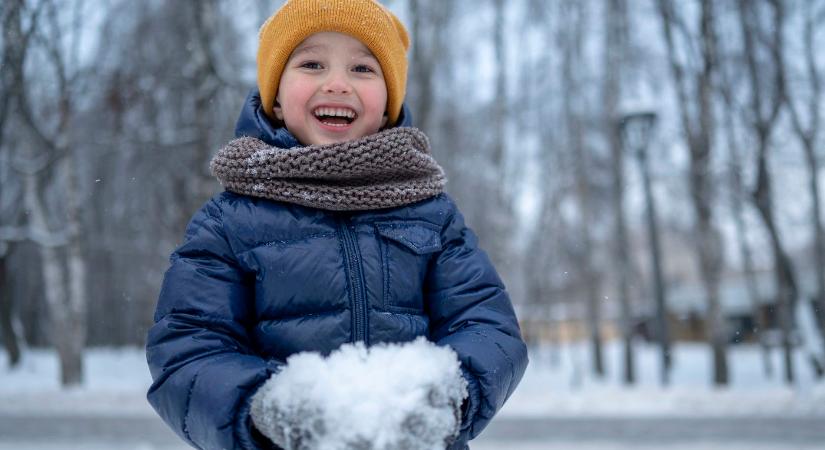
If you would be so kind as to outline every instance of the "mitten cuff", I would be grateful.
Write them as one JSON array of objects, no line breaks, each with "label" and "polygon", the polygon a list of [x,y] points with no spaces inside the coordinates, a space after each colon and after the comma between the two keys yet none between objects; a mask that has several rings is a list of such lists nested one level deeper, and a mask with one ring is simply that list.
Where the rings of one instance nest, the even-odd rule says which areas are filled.
[{"label": "mitten cuff", "polygon": [[250,398],[248,402],[250,425],[258,432],[264,436],[270,441],[274,440],[280,430],[278,430],[271,412],[266,409],[264,400],[273,389],[271,381],[276,375],[272,375],[267,381],[260,385]]},{"label": "mitten cuff", "polygon": [[462,433],[471,426],[479,406],[480,390],[478,382],[473,374],[472,374],[462,366],[461,371],[464,378],[467,383],[467,397],[462,406],[462,420],[460,429]]},{"label": "mitten cuff", "polygon": [[267,369],[269,376],[267,377],[256,386],[249,390],[251,394],[241,404],[237,414],[234,426],[234,432],[236,440],[242,450],[283,450],[263,434],[261,430],[256,426],[253,414],[253,405],[254,399],[259,397],[259,393],[264,389],[270,379],[283,368],[283,363],[273,361],[269,361]]},{"label": "mitten cuff", "polygon": [[244,402],[239,410],[238,419],[235,426],[235,432],[236,438],[242,449],[247,450],[281,450],[281,448],[274,444],[257,429],[253,422],[251,413],[252,399],[251,397]]}]

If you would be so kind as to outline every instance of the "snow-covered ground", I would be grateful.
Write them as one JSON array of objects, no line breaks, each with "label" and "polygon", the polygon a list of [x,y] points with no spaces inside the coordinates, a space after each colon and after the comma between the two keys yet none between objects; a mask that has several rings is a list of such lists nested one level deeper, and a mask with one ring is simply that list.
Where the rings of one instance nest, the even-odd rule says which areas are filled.
[{"label": "snow-covered ground", "polygon": [[[711,364],[706,346],[678,344],[674,349],[675,365],[670,388],[662,389],[658,382],[657,348],[641,344],[638,349],[638,385],[629,389],[620,383],[619,346],[611,343],[605,347],[609,375],[601,381],[588,375],[588,355],[585,344],[568,346],[555,351],[549,348],[532,349],[530,365],[523,381],[495,422],[471,446],[473,450],[558,450],[572,448],[579,450],[740,450],[817,450],[825,447],[818,422],[825,419],[825,383],[815,381],[801,354],[796,357],[797,382],[792,388],[783,384],[779,352],[773,354],[775,377],[765,377],[758,347],[740,345],[731,349],[730,362],[732,385],[725,389],[715,389],[710,382]],[[0,431],[0,450],[70,450],[74,449],[179,450],[189,448],[165,429],[144,398],[151,381],[142,349],[91,349],[85,354],[86,382],[80,387],[65,391],[59,388],[57,356],[50,350],[28,350],[19,368],[8,369],[6,355],[0,351]],[[773,425],[773,418],[779,417],[787,421]]]},{"label": "snow-covered ground", "polygon": [[[609,375],[601,381],[588,374],[589,357],[584,344],[562,347],[554,356],[551,348],[533,349],[530,354],[531,362],[519,387],[500,413],[504,417],[615,416],[742,416],[825,417],[825,382],[816,382],[801,353],[796,359],[797,384],[790,388],[781,380],[782,369],[779,352],[774,353],[774,377],[764,376],[759,348],[747,345],[732,347],[730,352],[731,386],[720,390],[712,386],[710,355],[705,345],[679,344],[674,349],[675,365],[670,388],[661,388],[658,381],[658,355],[655,346],[640,345],[638,349],[638,384],[629,389],[620,383],[619,346],[612,343],[606,346],[606,358]],[[19,368],[9,369],[6,354],[0,351],[0,414],[15,415],[82,413],[88,415],[150,416],[154,414],[144,397],[151,380],[142,349],[90,349],[85,356],[86,380],[83,386],[69,390],[59,389],[57,355],[51,350],[28,350]]]},{"label": "snow-covered ground", "polygon": [[795,355],[796,384],[789,386],[782,379],[783,368],[779,350],[772,353],[773,377],[765,376],[760,348],[753,345],[739,345],[730,348],[729,361],[731,383],[725,388],[716,388],[711,381],[712,373],[711,355],[707,346],[698,344],[677,344],[674,349],[674,366],[669,387],[663,388],[659,381],[659,355],[657,347],[645,344],[637,346],[637,382],[634,387],[625,387],[621,381],[621,347],[616,343],[609,343],[605,351],[608,374],[603,380],[589,374],[589,353],[585,344],[561,347],[558,351],[551,348],[534,349],[530,354],[531,363],[519,387],[500,413],[504,416],[546,417],[551,416],[674,416],[770,416],[825,417],[825,382],[817,381],[801,352]]},{"label": "snow-covered ground", "polygon": [[[558,443],[536,442],[530,443],[512,442],[470,443],[472,450],[602,450],[821,450],[821,446],[816,444],[787,446],[778,446],[774,444],[757,444],[751,443],[733,444],[727,443],[721,446],[714,442],[704,442],[700,441],[687,444],[650,444],[600,443],[562,442]],[[75,446],[62,443],[39,443],[35,444],[27,443],[20,443],[4,444],[0,441],[0,450],[101,450],[126,449],[126,447],[111,447],[116,444],[110,442],[84,444]],[[157,446],[149,444],[141,444],[127,448],[130,450],[187,450],[191,447],[178,445],[174,446]]]}]

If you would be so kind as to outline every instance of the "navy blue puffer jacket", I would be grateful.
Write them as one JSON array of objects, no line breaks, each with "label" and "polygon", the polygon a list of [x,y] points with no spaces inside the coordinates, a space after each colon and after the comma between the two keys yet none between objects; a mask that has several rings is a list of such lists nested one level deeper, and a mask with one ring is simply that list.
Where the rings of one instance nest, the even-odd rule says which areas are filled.
[{"label": "navy blue puffer jacket", "polygon": [[[147,357],[154,382],[147,395],[151,404],[171,428],[194,447],[205,449],[256,449],[273,447],[250,425],[249,398],[271,374],[276,373],[289,355],[303,351],[331,352],[347,342],[364,341],[367,345],[385,342],[407,342],[421,335],[440,345],[450,345],[459,356],[470,391],[459,439],[452,448],[465,448],[467,441],[480,433],[519,383],[528,361],[510,300],[498,275],[451,199],[445,194],[403,207],[362,212],[333,212],[224,192],[211,199],[191,220],[182,245],[172,254],[147,342]],[[237,135],[249,135],[286,148],[299,144],[285,129],[275,129],[261,112],[255,92],[248,99],[237,128]]]}]

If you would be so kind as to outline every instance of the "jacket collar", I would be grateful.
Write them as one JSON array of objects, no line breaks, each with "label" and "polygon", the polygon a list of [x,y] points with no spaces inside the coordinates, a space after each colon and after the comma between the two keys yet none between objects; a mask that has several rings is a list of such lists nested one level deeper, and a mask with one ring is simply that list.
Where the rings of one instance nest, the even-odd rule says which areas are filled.
[{"label": "jacket collar", "polygon": [[[283,126],[273,123],[263,111],[259,92],[257,88],[253,88],[249,93],[245,101],[236,125],[235,132],[236,138],[245,136],[259,139],[269,145],[285,149],[302,146],[300,142]],[[412,127],[411,115],[406,105],[402,105],[401,111],[397,124],[393,127]]]}]

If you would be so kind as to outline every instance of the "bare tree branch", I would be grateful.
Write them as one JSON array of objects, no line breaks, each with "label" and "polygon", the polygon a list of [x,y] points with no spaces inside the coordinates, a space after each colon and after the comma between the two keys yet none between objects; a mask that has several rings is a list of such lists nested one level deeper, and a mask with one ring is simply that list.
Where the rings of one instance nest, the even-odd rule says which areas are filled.
[{"label": "bare tree branch", "polygon": [[688,106],[689,102],[689,97],[687,84],[685,78],[685,68],[677,59],[674,38],[672,29],[676,14],[673,4],[670,0],[658,0],[657,5],[662,21],[663,29],[668,50],[667,55],[673,77],[678,100],[680,116],[683,128],[687,131],[687,140],[692,140],[696,125],[692,117]]}]

